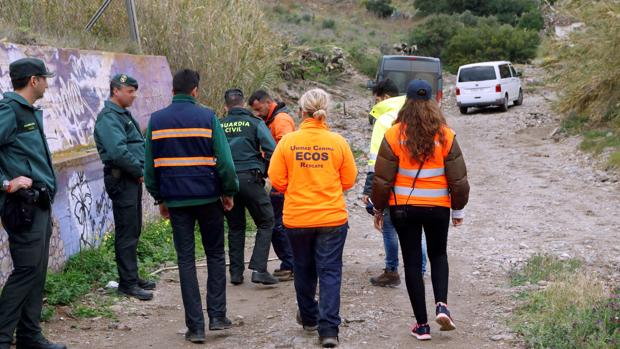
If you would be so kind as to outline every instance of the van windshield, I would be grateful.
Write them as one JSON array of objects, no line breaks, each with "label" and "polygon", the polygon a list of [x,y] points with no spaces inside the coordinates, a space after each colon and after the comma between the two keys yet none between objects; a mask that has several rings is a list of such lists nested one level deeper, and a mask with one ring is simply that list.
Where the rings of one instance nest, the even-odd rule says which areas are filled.
[{"label": "van windshield", "polygon": [[496,80],[496,75],[495,70],[493,66],[478,66],[476,67],[472,67],[464,68],[460,70],[458,82],[472,82],[477,81]]},{"label": "van windshield", "polygon": [[431,85],[434,97],[438,88],[438,84],[437,73],[422,72],[392,71],[388,70],[384,70],[383,75],[384,78],[388,78],[394,82],[398,88],[401,95],[406,93],[407,86],[410,81],[416,79],[425,80]]}]

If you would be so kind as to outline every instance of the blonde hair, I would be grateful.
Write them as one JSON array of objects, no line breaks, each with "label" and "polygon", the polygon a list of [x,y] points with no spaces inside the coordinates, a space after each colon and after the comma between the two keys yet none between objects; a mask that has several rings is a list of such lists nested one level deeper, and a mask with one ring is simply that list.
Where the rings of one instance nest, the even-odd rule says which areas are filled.
[{"label": "blonde hair", "polygon": [[327,114],[327,109],[330,102],[330,97],[328,93],[322,89],[318,88],[310,90],[303,94],[299,101],[299,104],[302,111],[313,118],[319,121],[325,121]]}]

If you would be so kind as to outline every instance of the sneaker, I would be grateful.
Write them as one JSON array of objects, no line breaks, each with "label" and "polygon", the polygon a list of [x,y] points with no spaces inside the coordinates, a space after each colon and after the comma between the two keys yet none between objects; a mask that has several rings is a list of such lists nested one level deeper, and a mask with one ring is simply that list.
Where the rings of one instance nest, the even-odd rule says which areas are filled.
[{"label": "sneaker", "polygon": [[296,322],[303,327],[303,329],[307,332],[313,332],[318,330],[318,325],[314,325],[312,326],[308,325],[304,325],[302,320],[300,312],[298,311],[296,315]]},{"label": "sneaker", "polygon": [[401,284],[400,277],[398,271],[389,271],[386,269],[384,269],[383,273],[378,276],[369,278],[372,285],[382,287],[396,287]]},{"label": "sneaker", "polygon": [[419,340],[429,340],[431,339],[430,330],[430,326],[427,324],[418,324],[416,323],[413,327],[410,332],[412,336]]},{"label": "sneaker", "polygon": [[206,339],[204,331],[193,331],[187,330],[185,334],[185,340],[190,342],[193,343],[204,343]]},{"label": "sneaker", "polygon": [[323,348],[334,348],[338,346],[339,345],[339,341],[338,337],[320,337],[321,344]]},{"label": "sneaker", "polygon": [[436,310],[436,316],[435,320],[440,326],[440,331],[448,331],[455,330],[456,328],[446,304],[442,303],[437,303]]},{"label": "sneaker", "polygon": [[281,282],[290,281],[294,280],[294,274],[292,270],[277,270],[272,274]]}]

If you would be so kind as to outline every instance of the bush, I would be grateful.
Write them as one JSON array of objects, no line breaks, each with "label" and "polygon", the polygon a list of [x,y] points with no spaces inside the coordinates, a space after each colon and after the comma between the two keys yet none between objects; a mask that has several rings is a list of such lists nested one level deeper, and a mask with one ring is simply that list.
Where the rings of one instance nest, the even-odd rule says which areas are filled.
[{"label": "bush", "polygon": [[367,10],[382,18],[390,17],[396,9],[392,5],[390,0],[370,0],[365,2],[365,6]]},{"label": "bush", "polygon": [[535,57],[540,40],[538,33],[513,27],[509,25],[495,25],[487,23],[481,23],[476,27],[467,27],[460,31],[450,39],[444,53],[443,59],[447,67],[453,72],[461,65],[479,61],[509,60],[515,63],[524,63]]},{"label": "bush", "polygon": [[540,11],[534,11],[530,12],[525,12],[520,18],[518,22],[518,27],[520,28],[533,30],[538,31],[544,29],[544,19]]},{"label": "bush", "polygon": [[[205,104],[220,107],[224,90],[236,85],[248,92],[274,82],[278,75],[277,60],[280,55],[278,45],[257,1],[235,0],[226,1],[220,0],[146,0],[136,2],[142,42],[142,49],[145,54],[163,55],[167,57],[173,71],[186,67],[199,70],[204,79],[201,88],[200,98]],[[15,25],[15,18],[20,19],[17,24],[49,38],[47,44],[54,45],[62,44],[85,49],[119,49],[131,52],[127,45],[130,41],[127,19],[124,6],[114,5],[109,8],[94,28],[92,33],[85,35],[83,29],[88,16],[96,12],[101,2],[88,0],[49,0],[43,1],[14,0],[0,2],[0,29],[6,25]],[[285,13],[290,12],[283,7],[273,9]]]},{"label": "bush", "polygon": [[377,70],[379,63],[379,56],[377,55],[369,54],[364,46],[357,45],[348,49],[350,63],[360,72],[368,77],[373,78],[376,76]]},{"label": "bush", "polygon": [[[443,13],[448,14],[461,13],[465,11],[469,11],[478,16],[498,16],[498,18],[507,18],[520,17],[523,13],[537,9],[540,4],[540,0],[472,0],[468,1],[458,0],[415,0],[414,4],[421,14],[427,15]],[[509,23],[511,22],[501,21],[504,23]]]},{"label": "bush", "polygon": [[464,25],[456,15],[451,15],[442,14],[430,16],[424,24],[414,29],[411,34],[409,40],[411,44],[417,45],[418,49],[418,54],[424,56],[439,57],[443,59],[444,55],[444,51],[450,39],[460,31],[464,30]]},{"label": "bush", "polygon": [[326,19],[322,21],[322,28],[325,29],[335,29],[336,25],[336,23],[334,19]]}]

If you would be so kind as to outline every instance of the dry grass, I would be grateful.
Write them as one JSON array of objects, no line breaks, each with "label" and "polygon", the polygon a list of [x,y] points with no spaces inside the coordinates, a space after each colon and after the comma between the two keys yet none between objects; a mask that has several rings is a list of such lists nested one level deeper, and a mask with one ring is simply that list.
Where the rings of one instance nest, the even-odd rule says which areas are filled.
[{"label": "dry grass", "polygon": [[[202,75],[201,101],[217,108],[222,106],[223,92],[230,87],[240,87],[249,93],[255,89],[267,86],[275,81],[278,75],[277,61],[280,55],[278,44],[272,39],[273,35],[257,1],[249,0],[137,0],[137,11],[143,54],[166,55],[173,71],[182,68],[197,69]],[[99,6],[100,1],[84,0],[13,0],[0,2],[0,39],[4,36],[9,40],[21,39],[27,43],[37,42],[56,46],[138,53],[138,48],[130,40],[124,4],[121,0],[115,0],[94,28],[92,33],[84,33],[83,29],[89,18]]]}]

